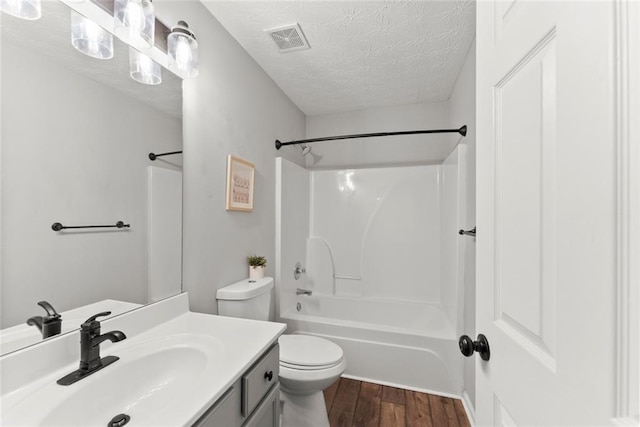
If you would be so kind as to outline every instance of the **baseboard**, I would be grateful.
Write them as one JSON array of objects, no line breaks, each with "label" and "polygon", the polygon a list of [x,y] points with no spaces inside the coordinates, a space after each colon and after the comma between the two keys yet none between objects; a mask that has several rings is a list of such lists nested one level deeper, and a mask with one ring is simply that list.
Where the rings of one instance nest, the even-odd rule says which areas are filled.
[{"label": "baseboard", "polygon": [[475,418],[475,411],[469,396],[467,392],[463,390],[462,398],[462,402],[470,424],[473,427],[476,425]]},{"label": "baseboard", "polygon": [[418,392],[424,393],[450,398],[457,399],[461,400],[461,396],[453,394],[421,388],[414,387],[401,384],[373,379],[366,377],[358,376],[347,374],[343,374],[342,377],[344,378],[376,384]]}]

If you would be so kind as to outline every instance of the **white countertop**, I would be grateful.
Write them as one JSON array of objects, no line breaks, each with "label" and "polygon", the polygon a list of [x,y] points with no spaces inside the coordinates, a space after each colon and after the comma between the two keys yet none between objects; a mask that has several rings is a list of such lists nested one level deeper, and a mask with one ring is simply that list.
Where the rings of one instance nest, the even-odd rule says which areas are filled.
[{"label": "white countertop", "polygon": [[[2,413],[0,420],[2,425],[39,425],[43,419],[53,421],[70,402],[85,409],[85,403],[104,402],[90,419],[75,419],[84,415],[75,414],[64,421],[65,425],[105,425],[117,413],[125,413],[131,416],[130,426],[154,425],[188,426],[195,422],[265,351],[273,345],[286,328],[284,324],[193,313],[185,310],[186,293],[166,300],[168,310],[162,310],[162,302],[138,309],[102,323],[102,333],[117,329],[127,334],[127,339],[117,343],[104,342],[101,346],[101,356],[114,355],[121,359],[71,386],[59,386],[55,381],[78,368],[79,354],[79,337],[76,332],[5,356],[0,357],[0,372],[2,379],[0,402]],[[176,369],[156,367],[148,355],[158,354],[156,350],[188,348],[189,342],[197,342],[200,350],[207,352],[208,360],[204,365],[200,362],[196,375],[186,383],[175,376],[196,362],[189,359],[172,364]],[[147,376],[158,374],[158,382],[147,390],[136,390],[136,384],[147,383],[130,375],[122,379],[123,367],[137,357],[139,361],[149,360],[147,365],[138,363]],[[105,406],[109,406],[107,420],[100,410]],[[169,357],[178,358],[185,352],[175,351]],[[166,399],[166,390],[171,390],[171,399]],[[154,405],[152,412],[146,405]],[[116,372],[119,363],[122,371]],[[111,384],[115,380],[123,384]]]}]

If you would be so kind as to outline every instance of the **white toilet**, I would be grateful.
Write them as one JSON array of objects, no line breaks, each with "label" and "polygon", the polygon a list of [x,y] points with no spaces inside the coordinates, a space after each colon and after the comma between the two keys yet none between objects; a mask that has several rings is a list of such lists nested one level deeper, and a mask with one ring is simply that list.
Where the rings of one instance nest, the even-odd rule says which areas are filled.
[{"label": "white toilet", "polygon": [[[329,426],[324,397],[322,391],[336,381],[346,368],[346,362],[341,347],[323,338],[299,334],[290,334],[279,337],[280,353],[279,377],[281,386],[281,399],[283,403],[282,427],[320,427]],[[268,321],[272,302],[271,293],[274,283],[272,278],[267,277],[254,281],[247,279],[222,288],[217,291],[218,309],[219,315]]]}]

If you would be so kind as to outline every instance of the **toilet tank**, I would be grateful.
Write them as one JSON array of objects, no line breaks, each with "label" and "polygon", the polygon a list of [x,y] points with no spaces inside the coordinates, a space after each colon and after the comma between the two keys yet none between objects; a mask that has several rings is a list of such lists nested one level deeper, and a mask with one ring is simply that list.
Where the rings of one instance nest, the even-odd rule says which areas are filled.
[{"label": "toilet tank", "polygon": [[271,307],[271,290],[274,284],[272,277],[266,277],[262,279],[254,280],[246,279],[218,289],[216,296],[218,304],[218,314],[223,316],[236,317],[258,320],[268,321]]}]

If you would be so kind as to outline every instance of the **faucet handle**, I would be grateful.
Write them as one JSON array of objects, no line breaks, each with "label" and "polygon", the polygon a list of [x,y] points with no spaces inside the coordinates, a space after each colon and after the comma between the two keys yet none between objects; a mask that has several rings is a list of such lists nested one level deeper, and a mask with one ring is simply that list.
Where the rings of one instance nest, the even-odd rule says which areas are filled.
[{"label": "faucet handle", "polygon": [[47,312],[47,315],[44,320],[58,319],[62,316],[56,312],[56,311],[50,303],[44,300],[37,303],[39,305]]},{"label": "faucet handle", "polygon": [[90,317],[90,318],[85,321],[82,325],[83,328],[89,328],[94,327],[95,322],[96,323],[100,323],[96,320],[98,317],[102,317],[107,316],[111,314],[111,311],[105,311],[107,312],[102,312]]}]

